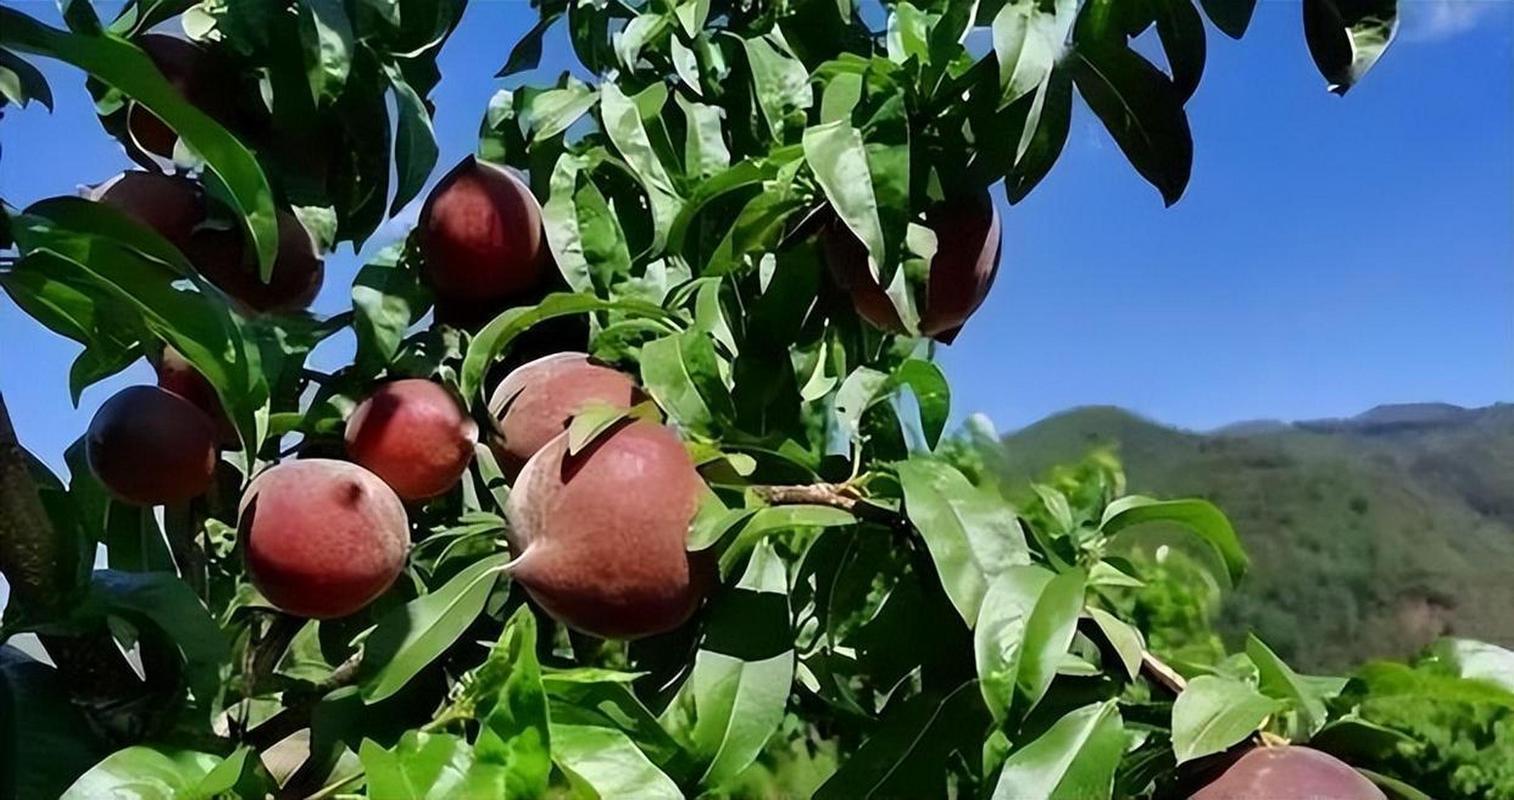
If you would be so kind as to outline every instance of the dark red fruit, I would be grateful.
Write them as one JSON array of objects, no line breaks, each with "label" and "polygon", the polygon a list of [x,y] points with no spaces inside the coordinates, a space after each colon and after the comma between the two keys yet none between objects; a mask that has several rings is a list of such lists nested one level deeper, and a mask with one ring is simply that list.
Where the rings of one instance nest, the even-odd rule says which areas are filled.
[{"label": "dark red fruit", "polygon": [[703,594],[705,575],[684,547],[704,487],[683,444],[671,429],[648,421],[624,423],[599,437],[576,455],[569,456],[567,434],[561,434],[532,457],[513,486],[508,505],[512,549],[518,557],[511,575],[549,615],[573,628],[600,637],[629,639],[660,633],[679,626],[694,612]]},{"label": "dark red fruit", "polygon": [[618,408],[628,408],[646,399],[629,375],[594,361],[585,353],[555,353],[525,364],[512,371],[496,388],[490,399],[489,409],[497,424],[490,446],[506,473],[512,475],[518,472],[532,456],[566,428],[572,417],[594,403],[605,404]]},{"label": "dark red fruit", "polygon": [[156,232],[169,242],[182,249],[186,246],[196,228],[204,221],[206,214],[206,200],[200,185],[185,178],[146,171],[128,171],[93,189],[92,196],[99,202],[118,210]]},{"label": "dark red fruit", "polygon": [[[235,128],[241,115],[236,99],[237,73],[223,57],[199,44],[167,34],[149,33],[136,38],[135,42],[149,57],[181,97],[224,126]],[[177,136],[172,129],[144,107],[134,104],[128,112],[128,127],[132,136],[144,150],[164,158],[172,158]]]},{"label": "dark red fruit", "polygon": [[324,265],[313,238],[293,214],[280,210],[277,217],[279,234],[278,251],[269,283],[262,282],[247,234],[241,227],[216,229],[203,228],[196,232],[186,247],[186,255],[205,278],[223,291],[242,309],[253,313],[298,311],[307,308],[319,292],[324,279]]},{"label": "dark red fruit", "polygon": [[1240,757],[1217,778],[1191,796],[1191,800],[1258,800],[1262,798],[1308,798],[1312,800],[1386,800],[1384,793],[1365,777],[1345,763],[1320,751],[1298,746],[1255,747]]},{"label": "dark red fruit", "polygon": [[241,504],[238,532],[246,548],[247,569],[254,584],[267,599],[283,611],[301,617],[325,619],[352,615],[386,591],[402,571],[409,545],[408,519],[402,502],[385,483],[369,471],[351,463],[324,459],[286,461],[264,471],[250,484]]},{"label": "dark red fruit", "polygon": [[216,463],[216,431],[210,418],[183,397],[153,386],[132,386],[114,395],[101,406],[89,426],[86,441],[86,457],[92,472],[112,495],[127,503],[146,506],[182,502],[203,493],[210,486]]},{"label": "dark red fruit", "polygon": [[429,380],[407,379],[384,384],[360,404],[348,419],[345,436],[348,454],[356,462],[380,477],[403,499],[413,501],[424,500],[441,495],[455,486],[473,457],[478,432],[477,426],[445,388]]},{"label": "dark red fruit", "polygon": [[234,446],[238,441],[238,436],[213,386],[187,359],[171,347],[165,347],[161,358],[156,365],[158,386],[187,400],[207,415],[216,428],[218,441],[223,446]]},{"label": "dark red fruit", "polygon": [[[949,343],[986,297],[998,269],[1001,247],[1000,219],[987,191],[974,196],[936,205],[926,212],[925,224],[937,235],[937,252],[931,264],[925,297],[920,309],[920,332]],[[903,324],[887,295],[869,270],[867,249],[839,219],[828,226],[822,238],[827,262],[837,282],[850,293],[857,313],[877,328],[894,333],[903,332]]]},{"label": "dark red fruit", "polygon": [[446,175],[428,197],[421,211],[418,230],[424,273],[440,303],[475,309],[482,304],[496,304],[529,292],[541,283],[548,255],[539,205],[528,187],[510,171],[468,156]]}]

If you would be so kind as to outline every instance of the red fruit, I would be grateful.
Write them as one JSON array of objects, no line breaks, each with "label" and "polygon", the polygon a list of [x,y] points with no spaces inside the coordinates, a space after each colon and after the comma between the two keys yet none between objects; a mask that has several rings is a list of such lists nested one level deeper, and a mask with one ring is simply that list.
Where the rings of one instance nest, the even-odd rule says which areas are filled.
[{"label": "red fruit", "polygon": [[[920,310],[920,329],[923,334],[948,343],[984,300],[997,272],[1001,248],[1000,218],[986,190],[975,196],[933,206],[926,214],[925,224],[937,235],[937,252],[931,263],[925,298]],[[837,282],[850,292],[857,312],[877,328],[894,333],[903,332],[903,324],[887,295],[869,270],[866,246],[839,220],[830,225],[823,238],[826,259]]]},{"label": "red fruit", "polygon": [[189,241],[196,227],[204,221],[206,214],[205,196],[199,184],[185,178],[158,173],[141,171],[128,171],[117,176],[95,188],[91,194],[94,199],[120,211],[156,232],[171,243],[182,249]]},{"label": "red fruit", "polygon": [[241,504],[238,532],[245,546],[248,571],[255,586],[272,604],[292,615],[320,619],[340,617],[355,613],[387,590],[403,569],[409,542],[408,520],[402,502],[386,484],[371,472],[351,463],[322,459],[287,461],[265,470],[250,484]]},{"label": "red fruit", "polygon": [[511,172],[469,156],[446,175],[426,199],[419,218],[419,245],[424,264],[424,273],[439,301],[474,307],[510,299],[534,289],[542,280],[547,253],[540,208],[529,188]]},{"label": "red fruit", "polygon": [[1312,800],[1386,800],[1384,793],[1369,780],[1345,763],[1320,751],[1298,746],[1256,747],[1247,752],[1216,779],[1192,795],[1191,800],[1258,800],[1262,798],[1308,798]]},{"label": "red fruit", "polygon": [[265,283],[260,279],[254,253],[248,245],[247,233],[240,227],[221,229],[201,228],[186,246],[186,254],[199,272],[245,310],[254,313],[299,311],[309,306],[320,290],[324,276],[324,265],[313,238],[293,214],[280,210],[277,217],[279,237],[278,250],[270,281]]},{"label": "red fruit", "polygon": [[576,456],[568,456],[568,434],[561,434],[529,460],[512,489],[507,510],[511,527],[508,535],[517,558],[511,574],[548,614],[575,629],[606,638],[636,638],[670,630],[686,621],[700,602],[706,580],[684,546],[704,486],[680,439],[667,427],[646,421],[625,422],[593,441]]},{"label": "red fruit", "polygon": [[114,395],[101,406],[89,426],[86,441],[86,457],[92,472],[114,497],[135,505],[158,505],[182,502],[203,493],[210,486],[216,463],[215,429],[211,420],[190,402],[176,394],[151,386],[132,386]]},{"label": "red fruit", "polygon": [[345,435],[348,454],[355,461],[387,482],[402,499],[413,501],[424,500],[443,494],[455,486],[472,458],[478,434],[477,426],[445,388],[428,380],[406,379],[384,384],[360,404],[348,420]]},{"label": "red fruit", "polygon": [[534,454],[566,429],[572,417],[590,405],[600,403],[619,408],[629,408],[645,399],[631,376],[593,361],[584,353],[555,353],[525,364],[512,371],[496,388],[489,401],[490,414],[497,422],[497,429],[489,444],[505,473],[516,474]]},{"label": "red fruit", "polygon": [[[219,55],[194,42],[161,33],[146,33],[135,40],[181,97],[224,126],[235,127],[240,115],[234,90],[239,80],[235,70]],[[177,136],[169,127],[144,107],[134,104],[128,112],[128,127],[132,136],[143,149],[164,158],[172,158]]]},{"label": "red fruit", "polygon": [[213,386],[187,359],[171,347],[165,347],[161,358],[156,367],[158,386],[183,398],[205,413],[215,426],[218,442],[224,446],[235,446],[238,441],[238,436]]}]

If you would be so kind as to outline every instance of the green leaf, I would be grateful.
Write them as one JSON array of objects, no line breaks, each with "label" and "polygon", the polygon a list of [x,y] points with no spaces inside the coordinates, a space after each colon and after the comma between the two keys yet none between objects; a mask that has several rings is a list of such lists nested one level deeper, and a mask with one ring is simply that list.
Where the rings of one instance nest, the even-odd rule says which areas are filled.
[{"label": "green leaf", "polygon": [[868,367],[858,367],[843,382],[837,393],[834,406],[836,422],[839,428],[855,441],[861,439],[861,421],[868,409],[886,397],[885,391],[889,384],[890,375]]},{"label": "green leaf", "polygon": [[663,337],[647,343],[641,349],[641,379],[648,392],[675,422],[686,429],[700,431],[715,431],[735,415],[730,393],[721,375],[720,359],[715,350],[714,339],[706,334],[692,331]]},{"label": "green leaf", "polygon": [[359,673],[362,698],[368,704],[376,703],[393,695],[406,685],[413,677],[455,643],[483,610],[484,604],[503,567],[509,560],[509,554],[501,553],[479,560],[460,572],[441,587],[385,614],[364,643],[364,656]]},{"label": "green leaf", "polygon": [[1064,147],[1070,130],[1073,80],[1066,69],[1058,68],[1053,70],[1045,81],[1037,88],[1028,112],[1010,171],[1005,177],[1005,192],[1010,203],[1017,203],[1024,199],[1049,172]]},{"label": "green leaf", "polygon": [[476,702],[481,726],[474,748],[475,762],[467,777],[468,796],[493,797],[538,797],[546,792],[550,773],[552,744],[548,724],[547,700],[536,652],[536,620],[529,608],[521,606],[509,620],[476,679],[483,694]]},{"label": "green leaf", "polygon": [[1077,0],[1055,0],[1049,3],[1038,0],[1010,0],[1002,5],[991,23],[993,49],[998,65],[1002,93],[1001,104],[1008,104],[1045,85],[1049,79],[1053,68],[1064,52],[1069,34],[1076,19],[1078,6]]},{"label": "green leaf", "polygon": [[117,751],[94,766],[71,785],[59,800],[99,800],[103,798],[122,798],[126,800],[173,800],[198,797],[195,790],[200,782],[222,759],[214,754],[155,745],[136,745]]},{"label": "green leaf", "polygon": [[[568,455],[575,455],[618,422],[632,415],[631,410],[600,402],[591,402],[572,418],[568,426]],[[655,418],[656,414],[655,409],[651,414]]]},{"label": "green leaf", "polygon": [[97,613],[127,617],[137,624],[155,626],[179,649],[184,662],[184,676],[200,707],[208,709],[217,699],[221,689],[220,672],[230,656],[230,644],[208,611],[188,585],[171,572],[133,573],[108,569],[93,571],[88,606]]},{"label": "green leaf", "polygon": [[669,713],[687,712],[694,720],[683,726],[695,754],[707,763],[700,785],[716,786],[750,766],[782,721],[794,672],[795,657],[790,630],[785,566],[769,542],[763,541],[757,544],[745,572],[734,588],[711,609],[706,636],[695,658],[693,670]]},{"label": "green leaf", "polygon": [[423,316],[431,301],[430,293],[421,281],[418,270],[412,265],[401,261],[403,245],[395,245],[382,251],[359,270],[352,287],[353,329],[357,340],[356,365],[363,374],[375,375],[391,364],[397,355],[408,329]]},{"label": "green leaf", "polygon": [[1199,0],[1206,14],[1216,27],[1232,38],[1237,39],[1242,37],[1249,25],[1258,0]]},{"label": "green leaf", "polygon": [[1309,739],[1323,727],[1327,720],[1326,697],[1320,692],[1317,684],[1306,681],[1296,673],[1256,636],[1252,634],[1247,637],[1246,654],[1257,667],[1261,692],[1274,699],[1288,703],[1298,718],[1298,730],[1289,732],[1289,738],[1301,741]]},{"label": "green leaf", "polygon": [[1121,663],[1130,679],[1134,680],[1139,676],[1144,650],[1144,642],[1140,631],[1134,626],[1099,608],[1089,608],[1088,613],[1111,646],[1119,656]]},{"label": "green leaf", "polygon": [[555,724],[551,726],[553,761],[569,775],[576,788],[587,789],[580,796],[605,800],[679,800],[684,797],[677,785],[664,773],[622,732],[612,728],[589,725]]},{"label": "green leaf", "polygon": [[1091,108],[1101,120],[1137,172],[1158,189],[1167,205],[1173,205],[1182,195],[1190,177],[1193,155],[1193,144],[1181,93],[1169,78],[1140,55],[1122,43],[1095,41],[1078,43],[1070,58],[1074,78],[1080,92]]},{"label": "green leaf", "polygon": [[422,98],[411,86],[397,67],[386,64],[385,70],[393,95],[398,120],[394,145],[394,157],[396,169],[396,189],[389,213],[393,216],[418,195],[435,167],[439,153],[431,118]]},{"label": "green leaf", "polygon": [[651,247],[653,252],[660,252],[667,241],[668,234],[683,205],[683,201],[667,171],[654,148],[640,109],[634,101],[623,93],[614,82],[606,82],[600,86],[600,110],[604,131],[636,176],[647,196],[653,219],[653,239]]},{"label": "green leaf", "polygon": [[152,509],[128,504],[111,497],[106,503],[102,543],[106,545],[107,567],[125,572],[174,572],[174,562]]},{"label": "green leaf", "polygon": [[503,67],[496,73],[495,77],[502,78],[524,71],[534,69],[539,65],[542,53],[542,42],[545,35],[551,27],[562,15],[566,2],[548,12],[545,8],[538,21],[513,47]]},{"label": "green leaf", "polygon": [[370,739],[363,739],[359,751],[366,778],[369,796],[398,800],[442,800],[455,795],[474,759],[466,741],[456,735],[429,733],[411,730],[405,733],[393,750],[387,750]]},{"label": "green leaf", "polygon": [[50,28],[12,9],[0,8],[0,45],[62,60],[84,70],[144,106],[173,130],[205,161],[207,167],[226,189],[226,198],[248,229],[263,279],[269,278],[278,247],[278,235],[273,196],[266,179],[252,154],[218,123],[189,103],[170,85],[143,51],[113,34],[83,35]]},{"label": "green leaf", "polygon": [[722,124],[722,112],[718,107],[693,101],[679,94],[676,99],[685,116],[686,124],[684,155],[686,170],[690,178],[697,180],[706,180],[726,170],[730,165],[731,155],[724,139]]},{"label": "green leaf", "polygon": [[957,470],[943,463],[923,458],[913,458],[897,466],[905,501],[905,512],[926,543],[948,597],[966,622],[973,626],[980,618],[980,608],[995,577],[1012,567],[1030,564],[1030,553],[1014,511],[999,495],[982,492]]},{"label": "green leaf", "polygon": [[105,742],[91,731],[82,710],[73,703],[71,687],[56,669],[23,653],[12,645],[0,645],[0,794],[17,798],[58,798],[71,783],[109,752]]},{"label": "green leaf", "polygon": [[1146,0],[1156,14],[1157,30],[1165,51],[1172,76],[1172,84],[1184,102],[1193,96],[1200,83],[1206,59],[1206,40],[1203,21],[1191,0]]},{"label": "green leaf", "polygon": [[1085,576],[1079,572],[1056,574],[1037,566],[1016,566],[997,574],[984,598],[975,625],[974,651],[981,687],[987,707],[998,719],[1006,716],[1020,697],[1024,713],[1034,708],[1049,687],[1070,646],[1083,605]]},{"label": "green leaf", "polygon": [[927,447],[933,450],[939,442],[950,414],[950,386],[939,365],[932,361],[912,358],[899,365],[889,379],[892,386],[908,386],[915,398]]},{"label": "green leaf", "polygon": [[669,314],[658,305],[635,300],[604,300],[589,294],[555,293],[548,296],[536,305],[509,309],[494,319],[477,334],[469,346],[459,373],[460,390],[464,398],[470,401],[479,396],[485,372],[507,349],[514,338],[538,323],[553,318],[597,311],[619,311],[628,315],[657,320],[669,320]]},{"label": "green leaf", "polygon": [[1196,534],[1215,550],[1225,564],[1231,583],[1237,582],[1245,574],[1249,561],[1229,521],[1219,509],[1207,501],[1196,499],[1187,499],[1163,501],[1137,495],[1131,495],[1115,501],[1105,508],[1100,528],[1106,536],[1113,537],[1123,530],[1146,523],[1167,523],[1181,526]]},{"label": "green leaf", "polygon": [[532,95],[520,112],[520,122],[532,142],[541,142],[561,134],[581,118],[600,101],[600,93],[593,88],[579,81],[570,79],[563,86]]},{"label": "green leaf", "polygon": [[1116,700],[1081,707],[1065,715],[1033,741],[1010,754],[1004,764],[992,796],[996,800],[1078,800],[1111,796],[1115,771],[1125,750],[1126,735]]},{"label": "green leaf", "polygon": [[344,90],[350,72],[354,39],[352,24],[340,0],[305,0],[298,5],[299,27],[310,85],[312,97],[319,106],[333,104]]},{"label": "green leaf", "polygon": [[38,101],[51,112],[53,108],[53,99],[50,88],[40,70],[6,50],[0,48],[0,97],[24,108],[34,99]]},{"label": "green leaf", "polygon": [[1305,37],[1312,57],[1318,69],[1328,82],[1330,91],[1342,96],[1359,81],[1376,63],[1393,39],[1398,27],[1397,0],[1304,0],[1302,7]]},{"label": "green leaf", "polygon": [[869,268],[874,278],[878,278],[882,263],[886,263],[886,246],[866,150],[861,132],[852,126],[847,119],[806,128],[803,137],[803,147],[805,158],[832,207],[869,253]]},{"label": "green leaf", "polygon": [[[822,528],[855,524],[858,520],[848,511],[827,506],[811,505],[782,505],[761,508],[754,512],[744,509],[731,512],[725,519],[726,524],[713,532],[718,539],[733,529],[737,531],[733,539],[720,555],[719,563],[722,575],[729,575],[745,556],[771,533],[802,528]],[[715,542],[690,541],[689,550],[701,550]]]},{"label": "green leaf", "polygon": [[947,760],[954,753],[966,753],[968,747],[980,747],[987,732],[989,718],[982,705],[974,682],[967,682],[944,696],[937,693],[923,693],[892,703],[881,725],[863,744],[814,794],[814,800],[868,800],[888,798],[945,797]]},{"label": "green leaf", "polygon": [[1179,764],[1225,750],[1243,740],[1260,728],[1266,719],[1282,707],[1279,702],[1259,693],[1246,682],[1210,675],[1202,675],[1191,680],[1175,702],[1172,711],[1172,742],[1175,755]]},{"label": "green leaf", "polygon": [[741,39],[751,72],[755,96],[773,141],[781,144],[790,141],[788,132],[803,126],[805,113],[812,106],[814,98],[807,71],[799,60],[791,55],[771,36]]}]

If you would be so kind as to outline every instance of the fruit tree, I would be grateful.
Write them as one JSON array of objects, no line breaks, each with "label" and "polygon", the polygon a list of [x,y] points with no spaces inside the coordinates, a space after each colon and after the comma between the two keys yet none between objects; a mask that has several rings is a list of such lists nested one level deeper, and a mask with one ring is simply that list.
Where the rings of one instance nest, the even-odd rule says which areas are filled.
[{"label": "fruit tree", "polygon": [[[101,122],[141,170],[77,178],[96,189],[4,210],[0,287],[41,325],[84,346],[69,375],[73,396],[146,357],[160,381],[112,396],[69,454],[66,482],[26,455],[0,412],[0,565],[12,589],[0,637],[35,633],[51,664],[4,649],[4,797],[665,797],[706,796],[1094,798],[1416,795],[1392,779],[1352,769],[1341,680],[1296,674],[1258,640],[1220,665],[1164,664],[1112,599],[1142,579],[1119,549],[1129,530],[1155,523],[1186,529],[1225,582],[1241,578],[1248,560],[1224,515],[1204,501],[1125,496],[1117,479],[1047,484],[1022,508],[973,483],[943,441],[951,391],[931,353],[971,324],[999,269],[1026,269],[1000,221],[1053,170],[1079,95],[1166,204],[1183,196],[1194,152],[1184,106],[1199,86],[1211,29],[1240,39],[1256,0],[532,0],[540,21],[501,56],[506,84],[480,113],[479,146],[421,198],[440,163],[431,121],[437,54],[463,16],[464,0],[134,0],[112,21],[75,0],[61,2],[64,29],[0,7],[0,90],[8,103],[52,102],[32,58],[58,59],[85,72]],[[1396,29],[1395,0],[1302,0],[1303,36],[1330,89],[1343,94],[1376,62]],[[415,229],[356,272],[349,311],[323,318],[306,310],[327,278],[323,254],[363,242],[412,202],[422,204]],[[351,362],[327,373],[306,363],[315,346],[345,330],[357,341]],[[549,47],[570,49],[581,68],[550,83],[521,83]],[[811,764],[813,777],[775,778],[779,763]]]}]

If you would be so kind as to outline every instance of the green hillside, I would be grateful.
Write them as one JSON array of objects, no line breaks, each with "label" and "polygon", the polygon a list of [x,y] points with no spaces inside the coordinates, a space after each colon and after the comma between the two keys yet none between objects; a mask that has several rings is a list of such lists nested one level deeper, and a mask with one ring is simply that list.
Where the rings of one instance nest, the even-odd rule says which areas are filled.
[{"label": "green hillside", "polygon": [[1268,421],[1243,423],[1207,435],[1171,429],[1113,407],[1089,407],[1060,414],[1005,437],[1001,470],[1007,484],[1019,484],[1098,448],[1113,448],[1124,462],[1131,490],[1169,496],[1194,495],[1212,500],[1228,513],[1254,559],[1253,572],[1227,599],[1219,625],[1230,637],[1254,628],[1289,661],[1310,669],[1341,667],[1374,656],[1406,657],[1439,635],[1463,635],[1509,645],[1514,642],[1514,404],[1468,410],[1436,403],[1380,407],[1354,418],[1289,424]]}]

